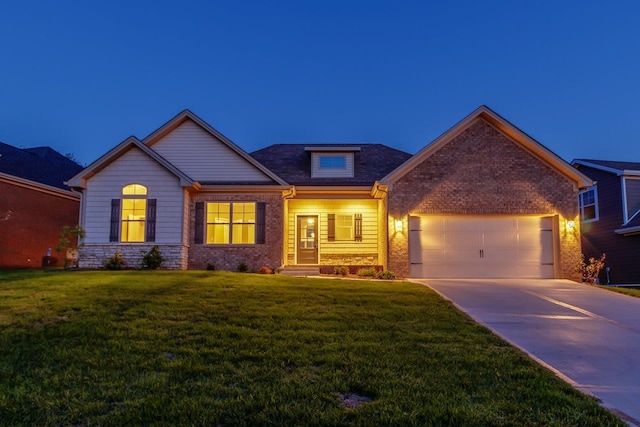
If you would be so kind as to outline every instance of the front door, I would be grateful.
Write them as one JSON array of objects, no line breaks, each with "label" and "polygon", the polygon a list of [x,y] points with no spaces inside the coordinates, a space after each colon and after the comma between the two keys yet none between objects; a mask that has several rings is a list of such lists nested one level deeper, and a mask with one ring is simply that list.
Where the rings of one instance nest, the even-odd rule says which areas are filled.
[{"label": "front door", "polygon": [[297,221],[297,264],[318,264],[318,216],[298,216]]}]

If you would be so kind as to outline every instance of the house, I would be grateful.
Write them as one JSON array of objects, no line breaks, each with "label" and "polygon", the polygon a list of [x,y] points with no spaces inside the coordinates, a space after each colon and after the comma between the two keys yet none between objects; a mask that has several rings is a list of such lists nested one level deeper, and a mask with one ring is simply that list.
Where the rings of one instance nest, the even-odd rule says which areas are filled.
[{"label": "house", "polygon": [[0,142],[0,268],[19,268],[42,267],[43,258],[49,253],[55,259],[56,253],[50,251],[57,245],[63,226],[73,226],[77,224],[80,204],[80,196],[69,189],[63,182],[82,170],[82,166],[67,158],[49,147],[19,148]]},{"label": "house", "polygon": [[276,144],[249,154],[187,109],[142,140],[129,137],[68,181],[69,185],[82,193],[81,225],[87,230],[80,266],[97,268],[118,250],[131,265],[137,263],[142,252],[157,244],[166,259],[165,268],[201,269],[212,263],[216,268],[234,270],[242,262],[254,271],[264,266],[289,268],[303,266],[331,272],[334,266],[348,266],[353,270],[365,266],[390,269],[401,277],[574,277],[580,250],[577,192],[594,184],[590,179],[484,105],[413,156],[381,144]]},{"label": "house", "polygon": [[599,258],[604,252],[606,256],[605,265],[609,268],[608,277],[606,271],[601,272],[600,283],[623,284],[640,284],[640,162],[609,161],[585,159],[576,159],[572,163],[575,168],[591,178],[596,184],[581,191],[579,198],[582,244],[585,256]]}]

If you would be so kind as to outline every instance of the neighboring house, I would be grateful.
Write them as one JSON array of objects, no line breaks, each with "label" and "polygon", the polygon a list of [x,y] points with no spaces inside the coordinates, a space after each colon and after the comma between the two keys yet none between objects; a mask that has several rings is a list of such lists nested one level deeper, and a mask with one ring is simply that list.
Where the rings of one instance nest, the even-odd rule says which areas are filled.
[{"label": "neighboring house", "polygon": [[[609,283],[614,284],[640,284],[640,162],[631,162],[577,159],[572,162],[574,167],[592,179],[596,184],[581,191],[579,197],[582,234],[582,245],[585,256],[599,258],[604,252],[606,256],[605,266],[609,267]],[[601,283],[607,283],[607,274],[604,270],[600,276]]]},{"label": "neighboring house", "polygon": [[83,167],[48,147],[40,147],[23,149],[0,143],[0,268],[20,268],[41,267],[48,250],[52,250],[52,260],[59,256],[53,249],[57,245],[63,226],[73,226],[77,224],[80,202],[79,194],[71,191],[63,182],[80,171]]},{"label": "neighboring house", "polygon": [[240,262],[257,271],[262,266],[290,268],[304,266],[331,272],[334,266],[373,266],[394,271],[401,277],[576,277],[574,269],[580,254],[577,191],[593,184],[587,177],[483,105],[415,156],[378,144],[278,144],[248,154],[187,109],[144,139],[128,138],[67,182],[82,193],[81,223],[87,233],[80,263],[81,267],[100,267],[103,261],[119,250],[131,266],[137,263],[142,252],[157,244],[166,259],[165,268],[206,268],[209,263],[217,268],[235,270]]}]

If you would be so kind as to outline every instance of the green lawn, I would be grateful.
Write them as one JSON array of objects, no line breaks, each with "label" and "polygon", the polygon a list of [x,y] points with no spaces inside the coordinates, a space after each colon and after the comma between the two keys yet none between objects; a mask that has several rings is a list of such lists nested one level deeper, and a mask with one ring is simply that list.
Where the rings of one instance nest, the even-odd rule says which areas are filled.
[{"label": "green lawn", "polygon": [[[370,425],[498,426],[531,425],[586,426],[625,425],[593,400],[581,394],[470,319],[428,289],[412,283],[290,278],[281,276],[212,272],[24,272],[0,272],[0,425],[122,426],[127,425]],[[346,408],[340,399],[345,392],[373,399],[355,408]]]},{"label": "green lawn", "polygon": [[635,297],[640,298],[640,289],[634,288],[617,287],[613,286],[598,286],[598,287],[611,291]]}]

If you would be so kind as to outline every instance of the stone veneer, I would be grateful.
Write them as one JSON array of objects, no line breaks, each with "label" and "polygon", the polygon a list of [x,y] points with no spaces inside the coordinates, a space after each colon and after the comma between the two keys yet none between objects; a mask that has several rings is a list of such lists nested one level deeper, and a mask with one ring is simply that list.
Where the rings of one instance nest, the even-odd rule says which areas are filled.
[{"label": "stone veneer", "polygon": [[[389,251],[388,268],[400,277],[409,276],[408,215],[444,215],[448,214],[491,215],[559,215],[559,277],[579,280],[578,274],[573,270],[581,254],[578,214],[578,189],[576,183],[564,176],[523,148],[483,119],[478,119],[465,130],[391,185],[388,198],[389,228]],[[564,219],[576,220],[576,228],[568,231],[563,225]],[[403,231],[393,232],[396,218],[404,221]]]},{"label": "stone veneer", "polygon": [[[190,248],[188,262],[188,269],[206,269],[208,264],[212,264],[216,269],[235,271],[239,263],[245,263],[250,271],[259,271],[262,266],[267,266],[273,269],[282,266],[283,244],[283,229],[284,205],[281,192],[269,194],[235,194],[213,193],[201,193],[193,194],[190,200],[189,225],[190,232],[189,237]],[[194,236],[195,216],[195,202],[220,201],[232,202],[236,201],[253,202],[265,202],[266,216],[266,235],[265,244],[243,245],[227,245],[195,244]]]},{"label": "stone veneer", "polygon": [[[136,244],[129,244],[113,243],[111,244],[94,244],[86,245],[80,250],[79,264],[79,268],[102,268],[104,261],[114,255],[116,251],[120,251],[126,263],[125,268],[135,268],[140,264],[143,254],[147,252],[155,245],[154,243]],[[165,269],[187,269],[188,246],[175,244],[174,245],[164,244],[158,244],[163,260],[162,264],[160,268]]]}]

